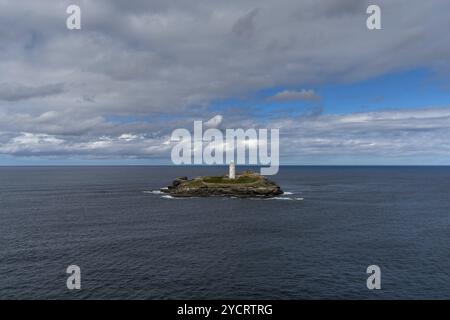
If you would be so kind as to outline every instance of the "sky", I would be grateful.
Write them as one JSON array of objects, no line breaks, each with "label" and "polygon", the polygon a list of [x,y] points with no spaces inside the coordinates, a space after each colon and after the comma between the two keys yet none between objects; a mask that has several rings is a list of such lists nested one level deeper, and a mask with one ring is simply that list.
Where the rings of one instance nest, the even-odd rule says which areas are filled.
[{"label": "sky", "polygon": [[[446,0],[414,1],[408,0],[191,0],[107,0],[33,1],[0,0],[0,165],[138,165],[171,164],[170,153],[173,146],[169,141],[173,129],[186,128],[192,131],[194,120],[213,121],[216,128],[278,128],[280,132],[280,163],[288,165],[450,165],[450,2]],[[367,8],[372,3],[381,7],[382,30],[367,30]],[[68,30],[66,7],[76,3],[81,9],[81,30]]]}]

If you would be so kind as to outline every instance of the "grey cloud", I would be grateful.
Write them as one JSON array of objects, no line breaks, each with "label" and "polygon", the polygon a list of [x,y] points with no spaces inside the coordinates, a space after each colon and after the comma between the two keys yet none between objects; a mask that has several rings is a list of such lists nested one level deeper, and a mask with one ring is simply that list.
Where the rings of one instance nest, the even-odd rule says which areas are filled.
[{"label": "grey cloud", "polygon": [[[134,1],[126,4],[120,1],[82,1],[83,30],[70,32],[65,27],[65,7],[70,1],[23,2],[3,1],[5,9],[0,13],[0,29],[3,35],[1,43],[9,43],[0,53],[0,73],[9,75],[11,82],[24,83],[24,79],[34,79],[41,84],[70,81],[70,89],[63,93],[60,99],[50,101],[47,108],[89,108],[92,113],[155,113],[182,114],[197,108],[204,108],[214,101],[229,97],[250,95],[270,87],[296,87],[327,83],[349,82],[367,79],[387,72],[419,67],[444,68],[442,57],[450,56],[449,35],[440,33],[441,28],[450,27],[450,22],[443,12],[448,12],[450,4],[436,0],[411,6],[405,1],[388,2],[382,0],[384,29],[379,33],[372,33],[365,29],[365,14],[364,1],[236,1],[205,1],[197,0],[187,5],[185,1]],[[251,42],[236,41],[230,34],[231,29],[233,35],[253,35]],[[347,16],[335,15],[331,20],[328,11],[335,12],[349,12]],[[433,22],[424,22],[421,16],[434,16]],[[39,108],[43,113],[42,104],[28,105],[23,108]],[[95,102],[81,98],[95,95]],[[28,19],[17,19],[26,11]],[[295,12],[303,12],[300,18]]]},{"label": "grey cloud", "polygon": [[113,127],[112,123],[107,124],[104,118],[99,116],[93,117],[88,114],[78,113],[73,110],[63,112],[51,110],[38,115],[34,115],[29,113],[12,113],[0,112],[0,131],[7,132],[27,132],[39,134],[62,135],[78,135],[87,134],[94,131],[98,132]]},{"label": "grey cloud", "polygon": [[16,83],[0,83],[0,100],[3,100],[11,102],[30,99],[34,98],[45,97],[62,93],[64,90],[64,83],[49,84],[40,86],[29,86]]},{"label": "grey cloud", "polygon": [[273,96],[269,98],[270,100],[277,101],[308,101],[319,100],[320,96],[316,94],[315,90],[309,89],[303,89],[299,91],[291,90],[286,90],[279,92]]},{"label": "grey cloud", "polygon": [[246,38],[250,38],[253,35],[254,31],[254,21],[260,9],[256,8],[255,8],[243,16],[238,19],[232,27],[232,32],[236,35],[240,37]]},{"label": "grey cloud", "polygon": [[[208,120],[216,114],[209,108],[215,101],[238,97],[253,97],[256,93],[269,88],[308,88],[323,84],[350,83],[401,70],[428,68],[439,72],[450,70],[450,33],[441,31],[450,29],[449,1],[378,1],[383,11],[383,31],[370,33],[365,27],[367,1],[287,0],[192,1],[140,0],[126,2],[117,0],[79,1],[83,15],[82,31],[70,31],[65,28],[66,7],[74,1],[26,1],[0,0],[0,105],[1,152],[13,154],[39,153],[126,154],[158,153],[158,146],[173,128],[188,126],[194,118]],[[349,122],[350,118],[328,117],[320,113],[297,119],[297,125],[288,118],[280,119],[287,140],[304,152],[324,152],[327,146],[340,145],[343,151],[386,152],[390,140],[394,149],[415,152],[418,143],[435,136],[434,150],[443,150],[437,143],[447,144],[439,135],[446,134],[448,124],[442,115],[433,120],[421,118],[425,112],[418,115],[419,119],[387,119],[395,113],[385,113],[386,119],[372,114],[367,121]],[[237,105],[232,114],[223,113],[223,125],[257,125],[259,108],[241,108]],[[117,138],[124,134],[132,134],[144,138],[126,142]],[[17,141],[15,150],[13,137],[21,137],[23,131],[32,135]],[[24,148],[27,140],[34,143],[33,148]],[[104,148],[88,148],[89,142]],[[49,135],[63,141],[47,140]],[[108,144],[100,137],[110,137]]]},{"label": "grey cloud", "polygon": [[351,15],[357,15],[365,11],[369,4],[377,4],[367,0],[330,0],[324,7],[323,2],[319,2],[317,7],[320,13],[330,17],[339,17]]}]

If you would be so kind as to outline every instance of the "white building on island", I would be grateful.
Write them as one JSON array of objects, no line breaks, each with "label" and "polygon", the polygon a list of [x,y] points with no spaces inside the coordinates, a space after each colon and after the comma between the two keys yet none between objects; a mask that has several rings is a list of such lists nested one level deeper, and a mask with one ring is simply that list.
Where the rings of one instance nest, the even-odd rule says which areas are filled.
[{"label": "white building on island", "polygon": [[235,179],[235,166],[234,161],[231,161],[229,165],[229,179]]}]

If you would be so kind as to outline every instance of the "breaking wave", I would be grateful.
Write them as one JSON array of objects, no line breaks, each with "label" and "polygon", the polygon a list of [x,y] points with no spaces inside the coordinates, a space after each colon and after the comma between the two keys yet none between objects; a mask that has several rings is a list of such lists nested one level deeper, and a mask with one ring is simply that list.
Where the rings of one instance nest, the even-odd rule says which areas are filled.
[{"label": "breaking wave", "polygon": [[299,201],[303,201],[304,199],[305,198],[296,197],[298,198],[282,197],[272,197],[274,198],[269,198],[264,200],[284,200]]},{"label": "breaking wave", "polygon": [[[251,200],[278,200],[303,201],[304,199],[305,198],[299,197],[287,197],[284,195],[292,195],[295,193],[291,192],[284,192],[283,196],[276,197],[270,198],[248,198]],[[161,198],[166,199],[187,199],[196,198],[194,197],[174,197],[165,193],[160,190],[148,190],[146,191],[142,191],[142,192],[147,194],[162,195]],[[228,198],[226,197],[222,197],[220,198],[224,200],[229,199],[241,199],[238,197],[232,197]]]},{"label": "breaking wave", "polygon": [[159,190],[153,190],[149,191],[143,191],[143,193],[152,194],[158,195],[163,194],[163,192]]}]

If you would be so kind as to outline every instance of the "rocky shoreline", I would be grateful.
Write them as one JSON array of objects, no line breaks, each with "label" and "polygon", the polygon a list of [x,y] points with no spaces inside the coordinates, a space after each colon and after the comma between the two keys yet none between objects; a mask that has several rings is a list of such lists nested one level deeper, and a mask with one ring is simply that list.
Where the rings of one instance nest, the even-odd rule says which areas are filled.
[{"label": "rocky shoreline", "polygon": [[229,179],[227,175],[221,176],[211,176],[199,177],[192,179],[185,177],[176,178],[171,185],[161,190],[163,192],[169,194],[174,197],[209,197],[213,196],[218,197],[260,198],[272,198],[284,193],[277,184],[258,174],[253,172],[248,171],[236,175],[235,179]]}]

